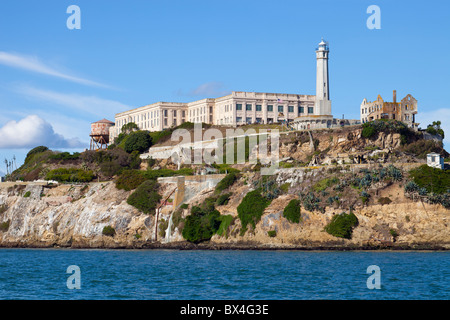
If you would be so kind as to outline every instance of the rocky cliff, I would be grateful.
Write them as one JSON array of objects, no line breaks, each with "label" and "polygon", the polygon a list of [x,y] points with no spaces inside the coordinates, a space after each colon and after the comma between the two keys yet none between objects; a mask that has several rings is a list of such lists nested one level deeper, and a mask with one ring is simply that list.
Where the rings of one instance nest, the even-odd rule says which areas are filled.
[{"label": "rocky cliff", "polygon": [[[412,201],[405,198],[401,188],[393,186],[383,191],[394,199],[393,203],[387,205],[375,204],[355,208],[354,212],[359,221],[350,240],[335,237],[325,232],[324,228],[334,215],[343,211],[329,206],[324,212],[310,212],[302,208],[302,219],[300,223],[292,223],[283,217],[283,209],[290,200],[297,196],[293,194],[284,194],[272,201],[265,211],[256,228],[242,236],[239,234],[240,222],[237,216],[237,207],[245,194],[253,188],[249,184],[240,182],[236,186],[228,204],[216,207],[222,214],[232,215],[234,219],[225,236],[214,235],[210,242],[195,245],[184,242],[177,225],[173,227],[167,226],[165,232],[157,231],[159,237],[155,243],[155,216],[141,213],[125,202],[130,192],[117,190],[113,182],[79,185],[63,185],[50,188],[36,185],[0,187],[0,247],[60,247],[83,248],[155,248],[162,247],[185,248],[333,248],[384,248],[389,247],[412,248],[450,248],[449,210],[440,205]],[[201,203],[211,192],[213,188],[203,190],[190,200],[191,204]],[[169,221],[172,210],[169,205],[160,215],[160,221]],[[108,225],[115,229],[115,235],[104,235],[102,229]],[[269,237],[268,232],[273,230],[277,233],[276,237]],[[180,211],[185,218],[189,213],[188,209]],[[292,178],[292,174],[285,174],[283,179]],[[390,230],[395,230],[398,235],[394,238]],[[313,170],[307,174],[314,175]],[[170,230],[170,238],[166,236]]]}]

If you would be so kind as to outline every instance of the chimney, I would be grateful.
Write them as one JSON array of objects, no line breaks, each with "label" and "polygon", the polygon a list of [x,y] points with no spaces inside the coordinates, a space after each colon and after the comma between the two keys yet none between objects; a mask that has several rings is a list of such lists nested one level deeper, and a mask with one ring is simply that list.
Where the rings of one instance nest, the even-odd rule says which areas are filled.
[{"label": "chimney", "polygon": [[396,103],[396,90],[393,90],[393,102]]}]

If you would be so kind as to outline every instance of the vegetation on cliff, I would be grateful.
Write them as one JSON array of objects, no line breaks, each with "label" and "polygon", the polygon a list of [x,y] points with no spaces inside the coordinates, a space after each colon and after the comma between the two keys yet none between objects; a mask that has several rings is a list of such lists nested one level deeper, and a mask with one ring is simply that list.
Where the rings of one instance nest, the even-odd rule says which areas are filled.
[{"label": "vegetation on cliff", "polygon": [[353,228],[358,225],[358,220],[352,211],[348,215],[344,212],[340,214],[334,215],[330,223],[326,225],[325,230],[328,233],[334,236],[347,239],[351,239]]}]

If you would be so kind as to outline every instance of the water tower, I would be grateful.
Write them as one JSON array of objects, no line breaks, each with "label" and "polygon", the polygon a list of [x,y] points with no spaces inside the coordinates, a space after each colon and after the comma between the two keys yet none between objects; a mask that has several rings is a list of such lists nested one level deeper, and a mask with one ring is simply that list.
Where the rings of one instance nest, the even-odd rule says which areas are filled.
[{"label": "water tower", "polygon": [[115,123],[110,121],[106,119],[102,119],[102,120],[95,122],[91,124],[91,131],[90,135],[91,139],[90,144],[90,150],[103,149],[107,149],[109,142],[109,131],[111,127],[115,125]]}]

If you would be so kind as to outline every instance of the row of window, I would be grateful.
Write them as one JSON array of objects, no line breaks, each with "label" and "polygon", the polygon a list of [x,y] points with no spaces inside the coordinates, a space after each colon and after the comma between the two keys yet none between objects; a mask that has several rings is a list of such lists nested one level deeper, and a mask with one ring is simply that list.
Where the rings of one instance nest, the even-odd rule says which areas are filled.
[{"label": "row of window", "polygon": [[[301,106],[298,106],[298,113],[300,114],[305,113],[305,107]],[[253,104],[246,104],[246,111],[252,111]],[[267,112],[273,112],[274,108],[273,107],[275,106],[271,105],[267,105]],[[242,104],[236,104],[236,110],[241,112],[242,108]],[[282,105],[278,105],[278,112],[284,112],[284,106]],[[288,112],[293,114],[294,110],[294,106],[288,106]],[[308,114],[310,114],[314,113],[314,108],[312,107],[308,107]],[[262,110],[262,105],[256,105],[255,108],[257,112]]]}]

